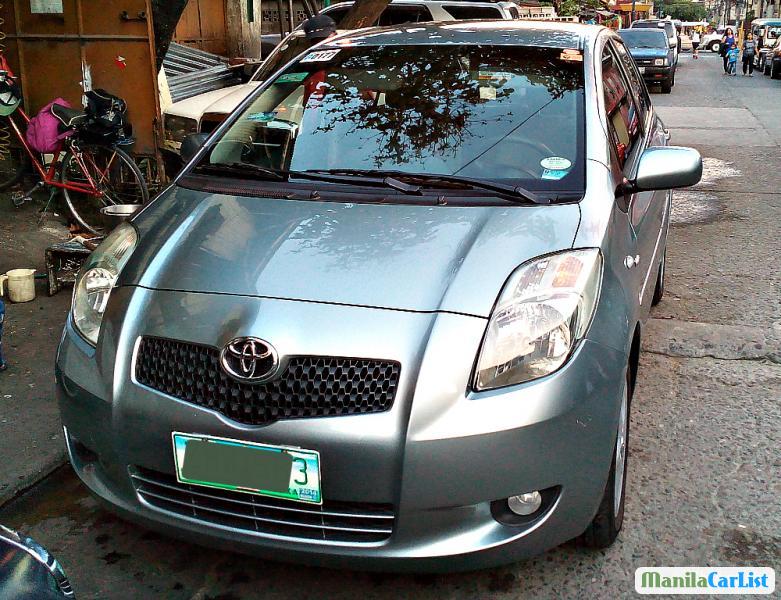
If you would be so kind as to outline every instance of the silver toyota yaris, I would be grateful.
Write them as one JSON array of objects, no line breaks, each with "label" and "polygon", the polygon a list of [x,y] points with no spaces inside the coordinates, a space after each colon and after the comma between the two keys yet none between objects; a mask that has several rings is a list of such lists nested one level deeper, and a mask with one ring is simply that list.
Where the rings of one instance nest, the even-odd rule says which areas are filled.
[{"label": "silver toyota yaris", "polygon": [[358,568],[432,570],[469,569],[513,561],[579,536],[591,547],[605,547],[615,540],[623,522],[630,406],[645,318],[662,296],[671,189],[695,184],[701,176],[701,157],[691,149],[672,147],[624,43],[607,29],[573,24],[479,21],[367,29],[331,38],[271,75],[196,152],[174,183],[136,217],[110,234],[81,270],[57,359],[57,390],[71,463],[90,490],[121,514],[156,529],[204,543],[277,558]]}]

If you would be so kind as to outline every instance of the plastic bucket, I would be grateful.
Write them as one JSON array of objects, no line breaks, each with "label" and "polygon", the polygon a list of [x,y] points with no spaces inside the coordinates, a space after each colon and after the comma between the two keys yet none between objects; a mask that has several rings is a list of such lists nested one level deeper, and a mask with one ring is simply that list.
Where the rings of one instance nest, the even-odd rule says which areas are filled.
[{"label": "plastic bucket", "polygon": [[35,288],[34,279],[35,269],[14,269],[0,276],[0,296],[2,296],[4,286],[7,287],[8,297],[14,303],[28,302],[35,298]]}]

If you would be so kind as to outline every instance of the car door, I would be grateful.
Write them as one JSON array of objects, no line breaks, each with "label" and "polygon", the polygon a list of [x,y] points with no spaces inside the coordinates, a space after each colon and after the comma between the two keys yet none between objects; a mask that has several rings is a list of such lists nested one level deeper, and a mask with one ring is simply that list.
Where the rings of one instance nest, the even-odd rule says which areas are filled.
[{"label": "car door", "polygon": [[[616,189],[621,190],[623,181],[633,179],[642,153],[648,146],[666,144],[664,130],[653,112],[645,86],[625,46],[618,40],[611,40],[605,47],[602,57],[602,80],[608,130]],[[642,307],[640,312],[643,317],[649,310],[659,258],[665,242],[665,225],[669,208],[668,194],[664,192],[638,192],[634,193],[621,193],[616,199],[626,231],[622,262],[634,294],[633,301]]]}]

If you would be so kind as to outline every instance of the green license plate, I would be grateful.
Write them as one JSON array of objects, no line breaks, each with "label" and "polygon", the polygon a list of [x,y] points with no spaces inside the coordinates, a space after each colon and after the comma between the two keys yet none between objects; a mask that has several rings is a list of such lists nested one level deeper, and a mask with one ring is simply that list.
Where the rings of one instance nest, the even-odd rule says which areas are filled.
[{"label": "green license plate", "polygon": [[174,432],[172,436],[177,476],[179,482],[316,504],[322,504],[319,455],[318,451],[260,444],[194,434]]}]

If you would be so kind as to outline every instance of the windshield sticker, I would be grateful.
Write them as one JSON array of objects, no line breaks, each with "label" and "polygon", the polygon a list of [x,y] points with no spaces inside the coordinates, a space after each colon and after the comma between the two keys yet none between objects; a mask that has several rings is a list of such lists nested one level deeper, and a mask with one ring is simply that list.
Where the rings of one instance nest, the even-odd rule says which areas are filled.
[{"label": "windshield sticker", "polygon": [[564,61],[575,62],[583,62],[583,55],[580,50],[572,49],[566,49],[561,52],[559,59]]},{"label": "windshield sticker", "polygon": [[310,74],[307,72],[296,72],[294,73],[290,73],[284,74],[277,78],[274,82],[275,84],[284,83],[295,83],[303,81]]},{"label": "windshield sticker", "polygon": [[495,100],[497,96],[496,88],[491,87],[479,87],[479,96],[481,100]]},{"label": "windshield sticker", "polygon": [[567,175],[568,171],[566,170],[556,170],[544,169],[540,179],[547,180],[559,180],[563,178]]},{"label": "windshield sticker", "polygon": [[544,159],[540,161],[540,165],[543,169],[550,170],[563,170],[565,171],[571,168],[572,164],[571,161],[563,157],[552,156]]},{"label": "windshield sticker", "polygon": [[277,114],[276,111],[271,112],[261,112],[253,113],[249,114],[246,118],[247,121],[256,122],[269,122],[275,119]]},{"label": "windshield sticker", "polygon": [[300,63],[316,62],[323,62],[328,61],[334,58],[340,51],[340,49],[335,49],[331,50],[326,50],[314,52],[310,53],[301,59]]}]

